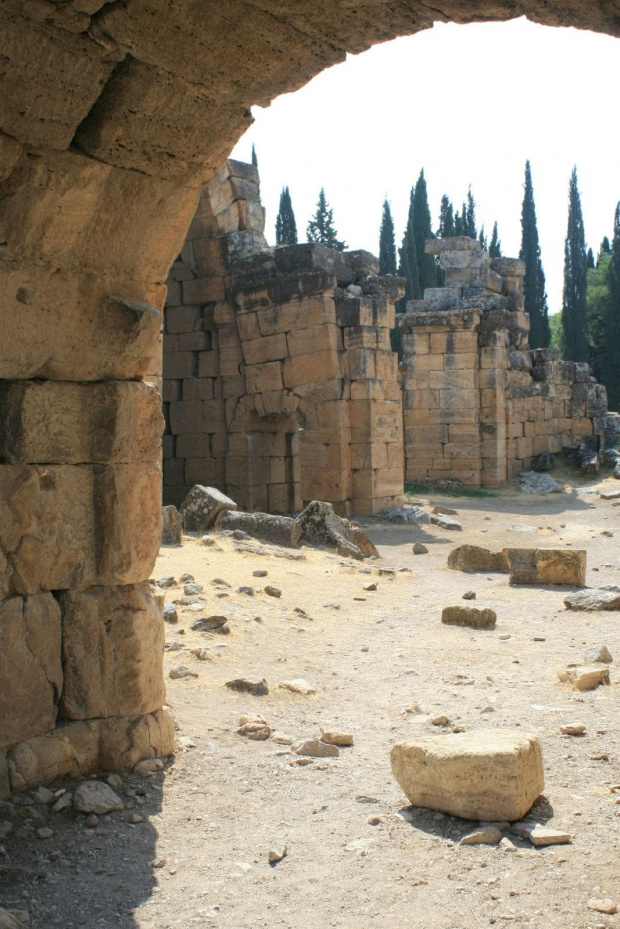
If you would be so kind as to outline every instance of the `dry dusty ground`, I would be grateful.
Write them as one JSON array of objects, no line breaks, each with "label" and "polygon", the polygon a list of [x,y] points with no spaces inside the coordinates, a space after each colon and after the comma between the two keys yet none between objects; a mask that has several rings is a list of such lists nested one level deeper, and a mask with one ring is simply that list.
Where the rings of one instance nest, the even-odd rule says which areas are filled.
[{"label": "dry dusty ground", "polygon": [[[610,786],[619,783],[620,614],[565,612],[562,589],[509,588],[506,575],[466,575],[446,569],[447,552],[457,544],[588,548],[588,585],[620,583],[620,510],[583,487],[578,492],[542,498],[513,493],[490,499],[433,499],[458,509],[464,532],[366,523],[383,558],[361,564],[304,548],[305,561],[289,560],[236,552],[233,539],[222,539],[220,553],[190,540],[180,548],[163,548],[154,576],[192,574],[205,588],[205,613],[229,613],[231,635],[210,637],[190,631],[191,612],[167,630],[168,643],[181,641],[186,651],[166,652],[166,671],[182,662],[199,676],[168,682],[168,699],[179,725],[179,751],[165,772],[148,779],[125,776],[124,799],[145,816],[145,822],[132,826],[129,810],[103,817],[96,829],[85,829],[83,815],[39,813],[54,829],[53,839],[37,840],[25,824],[4,843],[8,854],[0,875],[0,905],[30,909],[30,927],[135,927],[153,929],[196,926],[307,929],[308,925],[387,929],[463,929],[508,923],[542,929],[620,926],[620,917],[591,912],[586,903],[593,896],[620,899],[620,805]],[[408,804],[390,773],[389,752],[394,741],[438,731],[427,718],[442,713],[464,729],[508,726],[536,732],[544,745],[546,789],[537,814],[574,834],[572,845],[535,849],[515,837],[514,848],[457,846],[472,823],[410,807],[408,818],[398,815]],[[284,745],[246,740],[236,733],[238,716],[245,712],[262,714],[273,727],[297,737],[315,735],[327,724],[353,732],[356,744],[333,759],[317,759],[307,766],[293,765]],[[601,643],[617,658],[611,668],[612,686],[579,695],[557,681],[557,670]],[[468,588],[477,591],[476,605],[495,608],[499,619],[495,632],[441,626],[441,607],[459,602]],[[255,698],[226,690],[224,682],[242,674],[266,676],[270,695]],[[302,677],[318,688],[315,697],[296,696],[278,689],[279,680]],[[281,587],[281,599],[235,592],[240,585]],[[586,737],[561,736],[559,726],[572,720],[587,724]],[[288,856],[274,866],[266,858],[271,843],[288,842]],[[187,650],[200,644],[214,648],[212,661],[200,661]],[[32,808],[21,806],[0,815],[26,824]],[[429,546],[429,555],[412,556],[411,543],[418,538]],[[230,583],[229,597],[216,598],[215,577]],[[369,579],[379,581],[375,594],[362,591]],[[252,578],[256,568],[269,571],[266,579]],[[379,575],[385,565],[395,567],[395,575]],[[179,587],[168,592],[168,600],[183,593]],[[407,713],[414,703],[427,712]],[[615,539],[601,535],[616,528]],[[609,761],[591,760],[605,752]]]}]

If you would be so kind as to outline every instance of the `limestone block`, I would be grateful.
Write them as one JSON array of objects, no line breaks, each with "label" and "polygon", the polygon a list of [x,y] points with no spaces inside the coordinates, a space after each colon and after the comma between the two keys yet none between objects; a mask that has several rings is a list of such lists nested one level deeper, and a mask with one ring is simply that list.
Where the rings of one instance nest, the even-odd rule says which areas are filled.
[{"label": "limestone block", "polygon": [[0,342],[0,379],[37,378],[77,381],[120,379],[137,379],[148,374],[159,351],[161,320],[160,308],[163,304],[166,289],[161,285],[148,285],[121,279],[102,279],[90,273],[71,273],[53,267],[1,261],[0,266],[0,303],[5,324]]},{"label": "limestone block", "polygon": [[337,351],[341,348],[339,328],[331,323],[325,323],[321,325],[293,331],[287,334],[288,352],[291,357],[317,352],[330,351]]},{"label": "limestone block", "polygon": [[297,520],[287,516],[275,516],[264,513],[244,513],[232,511],[228,511],[222,514],[218,524],[218,530],[234,530],[238,529],[248,533],[253,537],[274,544],[289,547],[299,547],[302,534],[302,529]]},{"label": "limestone block", "polygon": [[510,568],[510,584],[550,585],[563,585],[577,587],[584,587],[586,575],[586,550],[525,549],[508,548],[503,550],[508,560]]},{"label": "limestone block", "polygon": [[449,555],[447,563],[450,569],[468,572],[497,572],[508,573],[509,565],[505,552],[492,552],[482,547],[471,545],[462,545],[452,550]]},{"label": "limestone block", "polygon": [[274,252],[277,270],[284,274],[316,270],[327,271],[335,275],[339,286],[345,287],[353,282],[353,271],[342,252],[336,251],[318,243],[305,243],[277,248]]},{"label": "limestone block", "polygon": [[190,487],[196,484],[201,484],[209,486],[217,484],[217,468],[215,459],[210,457],[189,457],[185,459],[184,474],[184,484]]},{"label": "limestone block", "polygon": [[204,413],[204,405],[202,400],[195,400],[185,399],[170,403],[170,429],[174,435],[178,435],[201,434],[205,432]]},{"label": "limestone block", "polygon": [[43,733],[54,726],[63,680],[61,661],[61,631],[59,607],[52,595],[47,593],[23,598],[15,596],[0,602],[0,679],[2,683],[0,690],[0,749]]},{"label": "limestone block", "polygon": [[283,365],[283,376],[284,386],[288,388],[295,388],[302,385],[314,384],[342,377],[340,357],[336,351],[321,351],[305,355],[298,355],[293,358],[287,358]]},{"label": "limestone block", "polygon": [[[289,383],[283,382],[281,362],[277,361],[263,364],[254,364],[246,368],[246,378],[248,393],[259,393],[265,391],[273,391],[280,390],[285,386],[293,386]],[[290,363],[290,359],[287,358],[284,364]]]},{"label": "limestone block", "polygon": [[61,594],[59,600],[62,616],[64,686],[60,710],[66,718],[85,719],[100,717],[141,715],[159,709],[164,702],[163,665],[164,630],[162,612],[151,593],[149,584],[145,582],[139,585],[122,587],[92,587],[82,591],[71,590]]},{"label": "limestone block", "polygon": [[176,507],[172,505],[162,506],[162,529],[161,540],[163,545],[180,545],[182,542],[182,533],[183,527],[182,518]]},{"label": "limestone block", "polygon": [[237,504],[216,488],[196,484],[191,490],[181,507],[181,511],[186,531],[203,532],[209,531],[213,527],[221,513],[228,510],[237,510]]},{"label": "limestone block", "polygon": [[359,546],[352,541],[349,534],[347,521],[336,515],[332,504],[315,500],[308,504],[296,520],[303,533],[303,539],[307,544],[334,549],[341,556],[362,560],[364,556]]},{"label": "limestone block", "polygon": [[161,527],[161,469],[159,464],[137,462],[130,465],[66,465],[56,466],[0,465],[0,497],[4,502],[0,515],[0,548],[7,562],[5,577],[10,576],[10,589],[22,594],[89,586],[94,584],[135,583],[149,576],[158,551]]},{"label": "limestone block", "polygon": [[544,788],[543,762],[540,744],[536,736],[505,729],[486,730],[414,739],[396,744],[392,749],[390,759],[394,776],[412,804],[469,819],[497,822],[518,820],[527,813]]},{"label": "limestone block", "polygon": [[310,328],[327,323],[335,324],[336,320],[335,307],[333,298],[322,294],[316,294],[310,297],[306,296],[303,300],[299,299],[294,299],[282,304],[264,307],[257,309],[257,316],[260,333],[265,336],[280,333],[286,333],[304,328]]},{"label": "limestone block", "polygon": [[242,342],[243,357],[246,364],[251,365],[284,359],[288,353],[286,336],[283,333],[271,336],[261,337],[247,341]]},{"label": "limestone block", "polygon": [[62,723],[56,728],[47,733],[17,744],[8,753],[9,770],[12,789],[17,791],[47,783],[62,777],[76,777],[94,772],[98,769],[99,749],[99,720]]},{"label": "limestone block", "polygon": [[24,381],[0,382],[0,458],[6,462],[49,463],[110,463],[140,461],[153,461],[158,458],[163,421],[159,393],[153,385],[137,382],[76,383]]},{"label": "limestone block", "polygon": [[496,613],[491,609],[480,609],[473,607],[457,605],[443,608],[441,619],[443,624],[469,627],[479,629],[494,629],[496,624]]}]

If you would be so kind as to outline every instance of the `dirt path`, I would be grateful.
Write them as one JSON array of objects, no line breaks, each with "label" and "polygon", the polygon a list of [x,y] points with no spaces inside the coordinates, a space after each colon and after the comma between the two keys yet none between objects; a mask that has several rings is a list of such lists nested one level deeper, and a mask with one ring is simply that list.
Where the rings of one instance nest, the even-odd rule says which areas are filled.
[{"label": "dirt path", "polygon": [[[379,929],[459,929],[505,923],[547,929],[618,926],[620,919],[588,910],[589,897],[610,897],[620,905],[620,806],[609,786],[620,783],[619,685],[620,627],[617,613],[574,613],[563,610],[563,589],[510,589],[505,575],[466,575],[446,569],[447,554],[455,544],[588,548],[588,585],[620,584],[620,509],[583,489],[577,494],[541,498],[507,495],[494,499],[435,500],[458,509],[462,533],[368,522],[367,527],[383,558],[360,564],[303,548],[303,561],[238,552],[232,538],[218,539],[222,552],[193,541],[161,552],[154,576],[190,574],[205,588],[205,614],[228,614],[231,634],[209,636],[191,631],[192,612],[166,628],[168,644],[180,642],[183,650],[166,652],[165,670],[182,663],[199,677],[167,681],[169,703],[179,724],[179,752],[164,776],[125,778],[125,797],[146,819],[131,825],[129,811],[103,818],[96,829],[83,829],[83,818],[54,819],[55,838],[5,843],[18,877],[10,888],[0,887],[3,904],[31,908],[30,926],[97,927],[117,926],[162,929],[193,926],[307,928],[308,924]],[[409,808],[389,769],[389,752],[394,741],[439,731],[428,718],[443,714],[463,729],[509,726],[536,732],[544,747],[546,789],[537,812],[575,836],[572,845],[535,849],[515,837],[511,848],[457,845],[471,824],[445,815]],[[249,741],[235,733],[241,713],[261,714],[273,728],[297,738],[316,735],[329,726],[353,732],[355,744],[335,757],[300,766],[282,743]],[[579,695],[557,681],[557,669],[581,658],[587,647],[605,644],[617,660],[611,667],[612,686]],[[476,590],[476,605],[493,607],[499,617],[495,631],[476,631],[440,625],[441,607],[459,603],[465,590]],[[244,674],[267,678],[270,695],[254,697],[229,691],[224,682]],[[303,677],[318,690],[314,696],[298,696],[278,688],[279,681]],[[238,593],[240,585],[263,587],[267,582],[281,589],[282,598]],[[587,735],[579,739],[559,735],[559,725],[574,721],[586,723]],[[286,841],[289,855],[274,867],[266,857],[272,842]],[[411,545],[418,538],[429,546],[429,555],[412,556]],[[214,658],[201,662],[188,651],[202,644]],[[376,593],[362,590],[368,581],[377,581]],[[167,600],[183,595],[180,587],[169,590]],[[224,579],[231,588],[214,587],[215,578]],[[253,578],[254,570],[267,570],[267,578]]]}]

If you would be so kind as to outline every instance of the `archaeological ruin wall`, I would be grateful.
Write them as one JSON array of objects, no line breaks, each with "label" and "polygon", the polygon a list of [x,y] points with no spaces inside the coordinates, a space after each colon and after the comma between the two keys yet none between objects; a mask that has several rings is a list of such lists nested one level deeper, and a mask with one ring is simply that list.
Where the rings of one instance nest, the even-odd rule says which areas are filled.
[{"label": "archaeological ruin wall", "polygon": [[370,515],[398,504],[402,500],[404,473],[401,403],[396,356],[390,347],[390,331],[394,324],[394,302],[402,293],[400,279],[378,277],[377,259],[365,252],[341,253],[310,244],[269,249],[263,235],[264,213],[260,203],[258,173],[253,166],[230,160],[204,191],[181,254],[172,267],[164,316],[162,391],[166,429],[163,441],[164,502],[179,505],[195,483],[218,486],[245,509],[285,513],[295,512],[315,498],[330,502],[341,515]]},{"label": "archaeological ruin wall", "polygon": [[438,256],[446,278],[445,287],[427,289],[422,300],[407,302],[407,312],[397,318],[402,337],[403,357],[401,365],[406,465],[406,480],[455,478],[472,487],[496,487],[530,467],[535,456],[547,452],[554,454],[583,442],[595,451],[615,443],[619,434],[617,416],[608,413],[605,389],[589,373],[588,365],[560,360],[557,349],[528,350],[529,318],[524,310],[523,281],[526,266],[516,258],[491,259],[476,240],[462,237],[427,241],[427,252]]},{"label": "archaeological ruin wall", "polygon": [[[609,4],[592,4],[447,0],[438,11],[423,3],[391,4],[373,0],[354,8],[335,3],[282,2],[275,18],[270,10],[231,0],[197,16],[194,0],[182,0],[156,11],[147,4],[8,2],[1,9],[2,93],[0,97],[0,366],[3,446],[0,465],[0,794],[65,774],[130,766],[136,758],[172,750],[171,720],[162,712],[161,657],[142,678],[138,656],[144,644],[160,657],[160,632],[144,582],[150,576],[159,544],[160,462],[158,397],[147,385],[158,374],[164,281],[182,244],[200,194],[251,121],[250,107],[300,87],[321,70],[379,42],[432,27],[435,21],[469,22],[526,15],[534,21],[620,34],[617,15]],[[107,675],[105,701],[84,698],[78,719],[71,690],[87,687],[90,673],[83,649],[75,644],[81,635],[100,656]],[[103,634],[112,615],[120,618],[112,640]],[[136,636],[126,636],[122,616],[129,617]],[[78,594],[84,609],[70,606]]]}]

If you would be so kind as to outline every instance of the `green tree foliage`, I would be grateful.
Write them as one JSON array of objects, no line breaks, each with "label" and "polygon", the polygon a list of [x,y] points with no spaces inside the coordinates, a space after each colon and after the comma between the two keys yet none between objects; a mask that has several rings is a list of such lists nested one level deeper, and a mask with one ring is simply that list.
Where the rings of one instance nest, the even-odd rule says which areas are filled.
[{"label": "green tree foliage", "polygon": [[254,167],[258,168],[258,161],[255,146],[253,143],[252,148],[251,162]]},{"label": "green tree foliage", "polygon": [[394,225],[389,202],[386,197],[383,204],[383,210],[380,231],[379,258],[379,275],[396,275],[397,270],[396,261],[396,251]]},{"label": "green tree foliage", "polygon": [[439,238],[453,237],[455,234],[455,219],[453,206],[447,195],[443,194],[441,201],[439,223],[437,234]]},{"label": "green tree foliage", "polygon": [[599,253],[597,260],[597,265],[603,255],[611,253],[611,247],[609,239],[606,235],[602,241],[600,246]]},{"label": "green tree foliage", "polygon": [[494,258],[498,258],[502,257],[501,242],[498,233],[498,225],[495,221],[493,228],[492,235],[488,250],[491,257]]},{"label": "green tree foliage", "polygon": [[414,188],[412,224],[419,276],[419,291],[422,296],[426,287],[437,287],[437,281],[436,264],[433,256],[426,254],[425,249],[426,240],[434,237],[431,225],[431,216],[428,201],[426,181],[423,168]]},{"label": "green tree foliage", "polygon": [[594,254],[592,248],[589,248],[587,252],[586,263],[587,269],[591,269],[595,268],[595,263]]},{"label": "green tree foliage", "polygon": [[475,211],[476,205],[470,186],[468,190],[467,199],[466,203],[463,204],[463,214],[464,235],[476,239],[478,237],[476,221],[476,213]]},{"label": "green tree foliage", "polygon": [[409,300],[422,298],[422,292],[420,286],[420,276],[417,257],[417,252],[414,233],[414,210],[415,188],[411,188],[410,199],[407,224],[399,252],[399,275],[406,280],[404,297],[397,304],[397,312],[404,312],[406,304]]},{"label": "green tree foliage", "polygon": [[[463,213],[456,211],[454,215],[454,235],[458,237],[466,235],[465,228],[465,222]],[[467,205],[463,204],[463,209],[466,213],[466,206]]]},{"label": "green tree foliage", "polygon": [[276,245],[280,246],[297,244],[298,240],[296,223],[289,190],[288,186],[282,189],[280,197],[279,208],[276,220]]},{"label": "green tree foliage", "polygon": [[569,186],[569,213],[567,234],[565,242],[565,259],[562,315],[563,347],[564,357],[568,360],[583,362],[588,359],[588,344],[586,330],[586,255],[584,225],[578,183],[576,166],[572,173]]},{"label": "green tree foliage", "polygon": [[309,222],[307,228],[307,236],[308,242],[320,243],[332,249],[343,251],[346,247],[346,243],[338,239],[333,219],[333,209],[330,208],[326,200],[325,195],[324,188],[321,188],[318,201],[315,215]]},{"label": "green tree foliage", "polygon": [[601,251],[598,266],[587,271],[587,306],[591,351],[591,362],[594,374],[607,388],[609,409],[620,410],[620,203],[617,204],[614,220],[614,235],[610,251]]},{"label": "green tree foliage", "polygon": [[521,218],[522,238],[519,258],[525,262],[526,270],[524,282],[525,309],[530,319],[530,348],[549,348],[551,335],[550,330],[545,276],[542,264],[530,163],[528,159],[525,166],[524,193]]},{"label": "green tree foliage", "polygon": [[485,233],[484,224],[481,227],[480,232],[478,236],[478,240],[481,246],[484,250],[488,250],[488,243],[487,238]]},{"label": "green tree foliage", "polygon": [[563,342],[562,336],[561,317],[561,313],[557,313],[549,316],[548,318],[550,334],[550,338],[549,347],[555,348],[561,350]]}]

